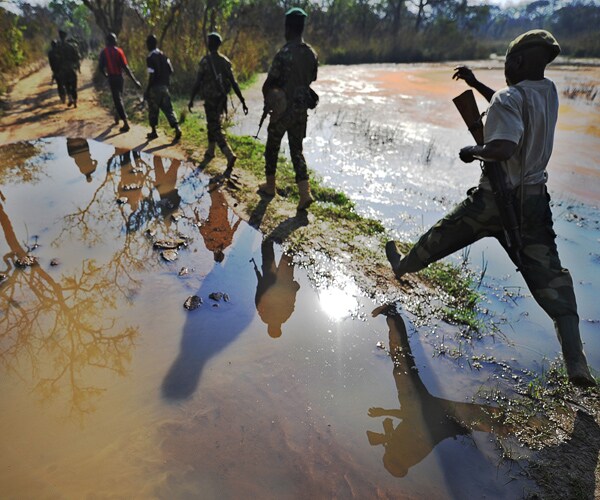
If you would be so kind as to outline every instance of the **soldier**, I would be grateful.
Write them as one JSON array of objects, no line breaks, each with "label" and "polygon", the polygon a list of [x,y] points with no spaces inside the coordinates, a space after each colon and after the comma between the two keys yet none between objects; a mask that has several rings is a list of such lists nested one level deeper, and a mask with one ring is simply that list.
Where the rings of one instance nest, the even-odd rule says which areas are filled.
[{"label": "soldier", "polygon": [[149,123],[151,127],[151,131],[146,137],[150,140],[157,138],[158,136],[156,129],[158,122],[159,111],[162,110],[171,127],[175,129],[176,133],[173,143],[177,142],[181,137],[181,130],[179,126],[178,121],[173,109],[169,92],[170,76],[173,72],[173,68],[170,59],[161,51],[157,47],[157,38],[153,35],[148,35],[146,42],[147,48],[150,52],[147,58],[147,65],[149,76],[148,84],[144,97],[148,103],[149,111]]},{"label": "soldier", "polygon": [[207,43],[209,54],[203,57],[200,62],[196,80],[187,109],[192,110],[194,98],[199,92],[204,101],[204,105],[207,124],[208,147],[204,155],[202,166],[206,166],[214,157],[216,144],[227,158],[226,175],[230,174],[237,158],[227,142],[223,129],[223,117],[227,111],[227,96],[232,87],[242,104],[244,114],[248,115],[248,109],[232,70],[232,63],[228,58],[218,52],[222,39],[218,33],[212,32],[207,37]]},{"label": "soldier", "polygon": [[[580,337],[576,302],[571,275],[561,264],[557,250],[546,184],[547,174],[546,169],[552,150],[558,111],[558,98],[555,84],[544,76],[546,67],[560,52],[559,44],[549,32],[542,30],[532,30],[521,35],[510,43],[507,51],[504,70],[508,87],[496,92],[477,80],[471,70],[464,66],[457,67],[453,78],[463,80],[482,94],[490,103],[484,128],[484,144],[480,146],[468,146],[460,150],[460,159],[468,163],[475,159],[500,162],[503,174],[517,201],[516,212],[520,213],[522,246],[520,253],[522,274],[534,298],[553,320],[561,346],[569,380],[578,386],[595,386],[596,382],[590,373]],[[494,236],[507,249],[507,242],[496,203],[487,177],[482,175],[479,186],[468,191],[468,198],[426,232],[405,256],[401,255],[394,241],[386,243],[386,254],[397,278],[420,270],[432,263],[486,236]]]},{"label": "soldier", "polygon": [[58,94],[60,99],[63,104],[66,102],[66,91],[64,85],[60,79],[59,70],[60,57],[58,51],[58,44],[57,40],[51,40],[51,47],[48,53],[48,59],[52,74],[52,80],[56,82]]},{"label": "soldier", "polygon": [[[306,134],[307,118],[307,110],[316,107],[318,98],[309,86],[317,77],[318,63],[316,51],[303,41],[302,35],[307,14],[301,8],[292,8],[285,15],[285,37],[287,42],[275,55],[262,90],[265,101],[265,109],[271,112],[265,154],[265,165],[266,183],[259,185],[259,192],[274,197],[276,189],[275,176],[280,146],[283,135],[287,132],[292,162],[300,195],[298,210],[305,210],[314,201],[310,192],[306,162],[303,153],[303,140]],[[285,97],[285,106],[281,106],[281,113],[274,103],[282,101],[283,93]]]},{"label": "soldier", "polygon": [[77,107],[77,73],[80,69],[80,55],[75,45],[71,40],[67,40],[67,33],[63,30],[59,30],[59,40],[57,44],[57,55],[58,67],[57,76],[60,82],[64,85],[66,96],[69,99],[67,105]]},{"label": "soldier", "polygon": [[123,90],[124,84],[123,71],[127,74],[138,88],[142,88],[141,84],[135,77],[130,69],[125,55],[122,49],[117,46],[117,36],[113,33],[109,33],[106,37],[106,46],[100,54],[99,61],[99,70],[107,77],[117,115],[124,122],[119,132],[126,132],[130,130],[126,114],[123,103]]}]

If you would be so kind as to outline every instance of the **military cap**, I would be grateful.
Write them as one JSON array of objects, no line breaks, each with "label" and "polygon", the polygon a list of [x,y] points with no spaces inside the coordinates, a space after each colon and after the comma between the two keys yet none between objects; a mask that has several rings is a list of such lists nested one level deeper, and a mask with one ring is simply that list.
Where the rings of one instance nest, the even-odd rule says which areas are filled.
[{"label": "military cap", "polygon": [[545,30],[535,29],[522,34],[509,43],[506,56],[517,53],[523,50],[533,47],[543,47],[547,49],[549,56],[548,63],[555,59],[561,50],[559,44],[551,33]]},{"label": "military cap", "polygon": [[285,15],[286,17],[291,16],[297,16],[305,18],[307,17],[307,13],[301,8],[297,7],[295,7],[288,10]]},{"label": "military cap", "polygon": [[207,38],[215,38],[221,43],[222,43],[222,39],[221,35],[217,32],[212,32],[207,35]]}]

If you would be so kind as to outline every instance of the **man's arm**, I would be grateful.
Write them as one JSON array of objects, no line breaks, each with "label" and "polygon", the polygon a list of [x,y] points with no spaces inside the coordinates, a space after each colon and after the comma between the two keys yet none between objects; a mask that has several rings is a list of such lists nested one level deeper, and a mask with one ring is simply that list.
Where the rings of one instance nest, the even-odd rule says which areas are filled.
[{"label": "man's arm", "polygon": [[494,140],[482,145],[468,146],[461,149],[459,155],[461,160],[466,163],[470,163],[476,159],[492,162],[500,162],[508,160],[515,152],[517,148],[517,144],[511,141],[505,140]]},{"label": "man's arm", "polygon": [[466,66],[457,66],[454,70],[455,72],[452,78],[456,80],[464,80],[468,85],[476,90],[489,102],[490,102],[495,91],[489,87],[482,83],[477,80],[474,74],[471,69]]},{"label": "man's arm", "polygon": [[204,74],[202,70],[202,67],[200,65],[197,76],[196,81],[192,90],[191,96],[188,104],[188,108],[191,113],[192,109],[194,103],[194,99],[203,84]]},{"label": "man's arm", "polygon": [[248,108],[246,105],[246,103],[238,84],[232,71],[230,67],[228,73],[228,78],[229,78],[233,89],[235,93],[241,102],[244,114],[247,115],[248,113]]},{"label": "man's arm", "polygon": [[136,79],[133,73],[128,65],[126,64],[123,68],[126,73],[131,79],[138,89],[141,89],[142,87],[141,83]]},{"label": "man's arm", "polygon": [[108,76],[106,68],[106,56],[104,50],[100,53],[99,60],[99,69],[102,74],[106,77]]}]

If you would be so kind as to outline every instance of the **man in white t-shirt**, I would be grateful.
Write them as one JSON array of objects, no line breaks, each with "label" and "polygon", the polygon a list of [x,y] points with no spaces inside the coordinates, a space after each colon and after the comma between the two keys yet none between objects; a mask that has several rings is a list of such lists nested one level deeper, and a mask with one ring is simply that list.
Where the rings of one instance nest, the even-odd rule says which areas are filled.
[{"label": "man in white t-shirt", "polygon": [[[508,189],[514,194],[515,210],[521,220],[520,231],[522,246],[519,252],[521,272],[534,298],[553,320],[562,349],[569,380],[576,385],[587,387],[597,385],[588,368],[579,332],[579,319],[571,274],[560,264],[546,186],[546,167],[552,152],[554,135],[558,112],[558,97],[555,84],[544,76],[545,68],[560,52],[559,44],[551,34],[544,30],[532,30],[521,35],[509,44],[505,62],[505,75],[508,87],[496,92],[478,81],[470,69],[464,66],[457,67],[453,78],[463,80],[482,94],[490,103],[484,128],[484,145],[466,146],[459,153],[461,160],[468,163],[476,159],[498,163]],[[423,235],[404,257],[393,240],[386,244],[386,254],[397,278],[420,270],[432,263],[486,236],[496,237],[506,250],[507,242],[499,211],[488,180],[484,172],[478,186],[469,190],[467,198]],[[508,252],[512,259],[517,263],[514,253]]]}]

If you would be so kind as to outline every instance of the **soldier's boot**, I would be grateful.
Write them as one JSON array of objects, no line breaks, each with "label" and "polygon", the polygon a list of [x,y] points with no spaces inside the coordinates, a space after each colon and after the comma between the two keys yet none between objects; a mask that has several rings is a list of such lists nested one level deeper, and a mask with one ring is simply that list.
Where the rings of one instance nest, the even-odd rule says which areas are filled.
[{"label": "soldier's boot", "polygon": [[304,180],[297,183],[300,196],[299,202],[297,208],[298,211],[306,210],[314,201],[310,191],[309,180]]},{"label": "soldier's boot", "polygon": [[272,197],[276,195],[276,179],[275,175],[266,175],[266,182],[259,185],[258,189],[259,193]]},{"label": "soldier's boot", "polygon": [[221,151],[225,156],[227,160],[227,165],[224,174],[226,177],[231,175],[234,166],[237,159],[237,156],[233,152],[227,143],[226,145],[221,147]]},{"label": "soldier's boot", "polygon": [[182,133],[181,129],[180,129],[179,125],[176,125],[175,128],[175,136],[173,140],[173,143],[177,143],[181,139]]},{"label": "soldier's boot", "polygon": [[554,319],[555,329],[562,348],[563,356],[568,376],[570,382],[580,387],[592,387],[597,385],[595,380],[591,374],[589,369],[581,340],[579,328],[579,318],[576,316],[567,316]]},{"label": "soldier's boot", "polygon": [[204,154],[202,162],[207,164],[215,157],[215,153],[216,143],[212,141],[208,143],[208,146]]},{"label": "soldier's boot", "polygon": [[146,135],[146,136],[148,140],[152,140],[158,138],[158,133],[157,135],[156,127],[151,127],[151,132]]},{"label": "soldier's boot", "polygon": [[391,265],[393,271],[397,279],[401,279],[404,274],[415,272],[421,270],[427,266],[417,258],[416,253],[408,250],[408,247],[401,249],[407,253],[405,254],[398,248],[398,242],[394,241],[387,241],[385,248],[386,256]]}]

